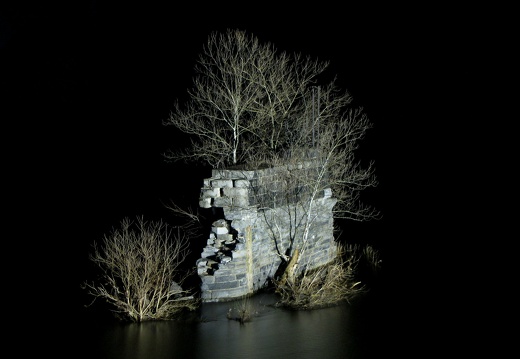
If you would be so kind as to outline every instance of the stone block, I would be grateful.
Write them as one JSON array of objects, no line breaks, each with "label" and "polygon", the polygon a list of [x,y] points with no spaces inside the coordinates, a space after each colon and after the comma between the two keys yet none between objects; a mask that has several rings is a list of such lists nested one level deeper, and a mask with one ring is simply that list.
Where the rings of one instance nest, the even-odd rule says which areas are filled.
[{"label": "stone block", "polygon": [[218,197],[213,200],[213,206],[216,207],[231,207],[232,205],[232,199],[229,197]]},{"label": "stone block", "polygon": [[217,237],[217,239],[221,242],[228,242],[228,244],[233,241],[233,235],[228,233],[229,232],[224,232],[226,233],[216,233]]},{"label": "stone block", "polygon": [[206,198],[211,198],[220,197],[220,188],[203,188],[201,191],[201,198],[205,199]]},{"label": "stone block", "polygon": [[324,198],[331,198],[332,194],[332,192],[331,188],[326,188],[324,191]]},{"label": "stone block", "polygon": [[204,296],[202,297],[203,301],[214,301],[212,302],[223,301],[229,301],[235,298],[239,298],[248,294],[248,288],[245,286],[238,286],[240,287],[233,288],[216,290],[212,290],[208,300],[206,300]]},{"label": "stone block", "polygon": [[199,207],[204,208],[211,208],[212,206],[211,201],[212,203],[212,199],[210,198],[207,198],[199,200]]},{"label": "stone block", "polygon": [[223,265],[219,267],[221,271],[223,269],[228,269],[233,271],[234,274],[235,272],[235,268],[237,267],[235,262],[234,261],[230,261],[226,263],[223,263]]},{"label": "stone block", "polygon": [[214,283],[211,287],[212,290],[227,289],[231,289],[235,288],[239,286],[239,282],[237,280],[233,280],[233,281]]},{"label": "stone block", "polygon": [[234,181],[234,187],[239,188],[249,188],[251,186],[251,182],[248,180],[238,179]]},{"label": "stone block", "polygon": [[221,259],[221,263],[225,265],[231,262],[232,260],[232,258],[228,256],[223,256]]},{"label": "stone block", "polygon": [[211,246],[207,246],[205,247],[204,248],[202,254],[201,252],[201,257],[203,258],[207,258],[207,257],[215,255],[215,253],[219,250]]},{"label": "stone block", "polygon": [[215,279],[215,283],[219,283],[226,282],[236,281],[237,279],[236,275],[234,274],[230,274],[232,275],[220,276],[216,276]]},{"label": "stone block", "polygon": [[242,188],[232,187],[230,188],[223,188],[223,194],[226,196],[233,197],[248,196],[248,192],[247,188]]},{"label": "stone block", "polygon": [[221,218],[222,219],[215,220],[212,224],[213,227],[228,227],[228,222],[226,220]]},{"label": "stone block", "polygon": [[247,252],[244,250],[236,250],[231,252],[232,254],[233,259],[237,259],[246,258],[247,256]]},{"label": "stone block", "polygon": [[227,227],[212,227],[212,232],[217,235],[217,239],[219,239],[219,236],[226,234],[229,232]]},{"label": "stone block", "polygon": [[201,275],[201,280],[203,283],[210,284],[214,284],[215,282],[215,277],[212,275],[203,275],[202,277]]},{"label": "stone block", "polygon": [[202,285],[201,287],[202,292],[201,295],[201,299],[205,302],[210,302],[214,301],[212,293],[212,291],[208,290],[202,290]]},{"label": "stone block", "polygon": [[233,180],[229,179],[214,179],[216,180],[211,180],[211,187],[225,188],[232,187],[233,187]]},{"label": "stone block", "polygon": [[219,266],[219,269],[215,272],[215,276],[223,276],[234,275],[236,274],[232,267],[226,266],[227,267],[222,266]]},{"label": "stone block", "polygon": [[212,172],[212,177],[222,179],[220,178],[231,179],[249,179],[253,178],[257,175],[257,171],[253,170],[239,170],[237,169],[233,170],[213,169]]},{"label": "stone block", "polygon": [[208,260],[203,258],[199,258],[196,262],[197,267],[205,267],[207,266]]},{"label": "stone block", "polygon": [[248,224],[249,223],[258,217],[258,212],[257,208],[253,207],[249,207],[243,208],[239,207],[236,207],[232,208],[228,208],[226,209],[224,214],[226,219],[231,221],[247,219],[249,220]]},{"label": "stone block", "polygon": [[233,200],[233,206],[244,208],[245,207],[249,207],[250,205],[249,197],[248,196],[245,196],[241,197],[234,197]]}]

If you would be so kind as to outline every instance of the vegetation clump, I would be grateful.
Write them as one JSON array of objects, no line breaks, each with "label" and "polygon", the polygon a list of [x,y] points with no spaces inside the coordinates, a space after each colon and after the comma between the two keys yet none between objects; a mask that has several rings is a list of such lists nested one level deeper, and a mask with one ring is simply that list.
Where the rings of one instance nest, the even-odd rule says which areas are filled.
[{"label": "vegetation clump", "polygon": [[228,319],[238,321],[241,325],[252,320],[254,316],[258,314],[257,310],[251,300],[251,295],[246,295],[244,298],[234,301],[232,307],[230,307],[226,315]]},{"label": "vegetation clump", "polygon": [[188,238],[177,228],[172,228],[162,222],[149,222],[140,217],[135,223],[126,218],[122,221],[120,229],[115,229],[111,234],[104,237],[101,245],[94,244],[94,249],[90,259],[98,269],[99,275],[96,280],[83,283],[83,287],[94,299],[92,303],[97,299],[104,300],[111,308],[115,316],[121,320],[135,322],[172,319],[183,310],[195,310],[200,302],[186,290],[181,287],[188,274],[181,271],[181,265],[189,253]]},{"label": "vegetation clump", "polygon": [[277,306],[285,307],[290,309],[301,310],[316,309],[336,305],[344,301],[348,301],[355,296],[367,290],[361,281],[356,280],[357,274],[357,268],[362,255],[358,245],[352,245],[344,246],[340,245],[337,256],[334,260],[327,264],[311,270],[304,270],[300,275],[294,275],[288,269],[284,274],[280,280],[274,282],[275,286],[275,291],[280,297]]}]

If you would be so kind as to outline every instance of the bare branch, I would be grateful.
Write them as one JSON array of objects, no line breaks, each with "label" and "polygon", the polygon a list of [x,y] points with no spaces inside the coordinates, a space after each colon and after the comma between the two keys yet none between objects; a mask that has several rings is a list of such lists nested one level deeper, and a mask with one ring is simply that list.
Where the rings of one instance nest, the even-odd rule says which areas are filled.
[{"label": "bare branch", "polygon": [[[184,309],[195,309],[198,301],[189,295],[189,291],[182,289],[181,285],[188,276],[180,271],[180,266],[189,253],[188,240],[182,233],[172,233],[172,228],[161,222],[146,222],[141,216],[135,223],[125,218],[121,223],[121,228],[113,231],[110,235],[105,236],[101,245],[94,244],[94,250],[90,257],[91,261],[100,269],[100,277],[98,282],[85,282],[83,286],[92,297],[105,300],[119,316],[127,320],[140,322],[146,320],[169,319],[175,314]],[[187,300],[178,300],[182,298]]]},{"label": "bare branch", "polygon": [[229,30],[224,34],[211,33],[195,68],[198,74],[194,81],[194,87],[188,91],[191,100],[183,109],[177,104],[164,125],[173,125],[182,131],[195,137],[188,153],[172,151],[164,155],[168,159],[176,159],[204,161],[216,168],[245,163],[257,152],[276,151],[287,145],[287,129],[292,121],[302,114],[303,99],[307,91],[307,87],[316,81],[316,77],[326,69],[328,65],[297,54],[292,57],[284,53],[278,54],[272,44],[260,44],[256,38],[238,30]]}]

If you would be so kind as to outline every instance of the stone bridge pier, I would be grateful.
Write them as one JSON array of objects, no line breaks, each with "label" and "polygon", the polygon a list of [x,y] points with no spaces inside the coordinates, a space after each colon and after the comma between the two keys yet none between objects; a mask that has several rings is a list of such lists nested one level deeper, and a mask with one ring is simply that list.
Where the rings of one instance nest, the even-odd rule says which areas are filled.
[{"label": "stone bridge pier", "polygon": [[[324,188],[313,201],[312,207],[296,198],[292,201],[284,201],[276,192],[276,179],[280,169],[270,168],[252,171],[232,170],[212,170],[212,178],[205,178],[198,204],[204,208],[218,207],[223,209],[224,217],[213,222],[209,237],[200,257],[196,263],[198,274],[201,280],[201,297],[204,302],[213,302],[237,299],[255,292],[264,287],[275,274],[282,262],[281,255],[285,255],[290,248],[300,248],[300,270],[314,268],[328,263],[337,257],[337,247],[333,233],[333,207],[337,201],[332,196],[330,188]],[[309,239],[306,244],[302,243],[302,229],[295,227],[295,219],[307,215],[312,219],[309,229]]]}]

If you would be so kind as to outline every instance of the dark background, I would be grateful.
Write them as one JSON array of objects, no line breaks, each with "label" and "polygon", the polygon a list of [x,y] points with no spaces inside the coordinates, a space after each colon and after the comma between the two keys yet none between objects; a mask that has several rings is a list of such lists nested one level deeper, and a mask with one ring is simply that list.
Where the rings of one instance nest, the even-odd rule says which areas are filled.
[{"label": "dark background", "polygon": [[[165,163],[161,153],[187,139],[172,128],[161,125],[176,101],[186,101],[197,57],[210,32],[239,28],[275,45],[279,51],[297,52],[330,62],[330,74],[337,74],[339,85],[352,94],[355,106],[362,106],[374,124],[361,145],[359,156],[363,161],[374,160],[380,185],[366,194],[365,200],[382,211],[382,221],[345,226],[354,242],[375,243],[395,270],[393,279],[405,288],[407,295],[419,296],[419,287],[442,272],[456,279],[458,271],[439,267],[452,248],[463,246],[468,240],[463,235],[465,196],[462,175],[467,167],[470,148],[464,144],[470,136],[475,97],[480,79],[475,72],[476,44],[484,38],[482,23],[468,9],[399,7],[394,5],[360,6],[319,3],[282,8],[276,3],[221,5],[111,2],[91,1],[72,1],[61,3],[40,2],[1,6],[0,15],[0,47],[4,159],[8,218],[16,221],[14,258],[23,263],[28,254],[35,266],[23,278],[34,285],[28,300],[57,288],[75,297],[81,281],[88,277],[87,256],[93,241],[99,240],[124,218],[142,215],[150,219],[170,219],[164,204],[171,200],[196,206],[202,179],[211,176],[208,168]],[[458,189],[457,196],[452,196],[452,188]]]}]

